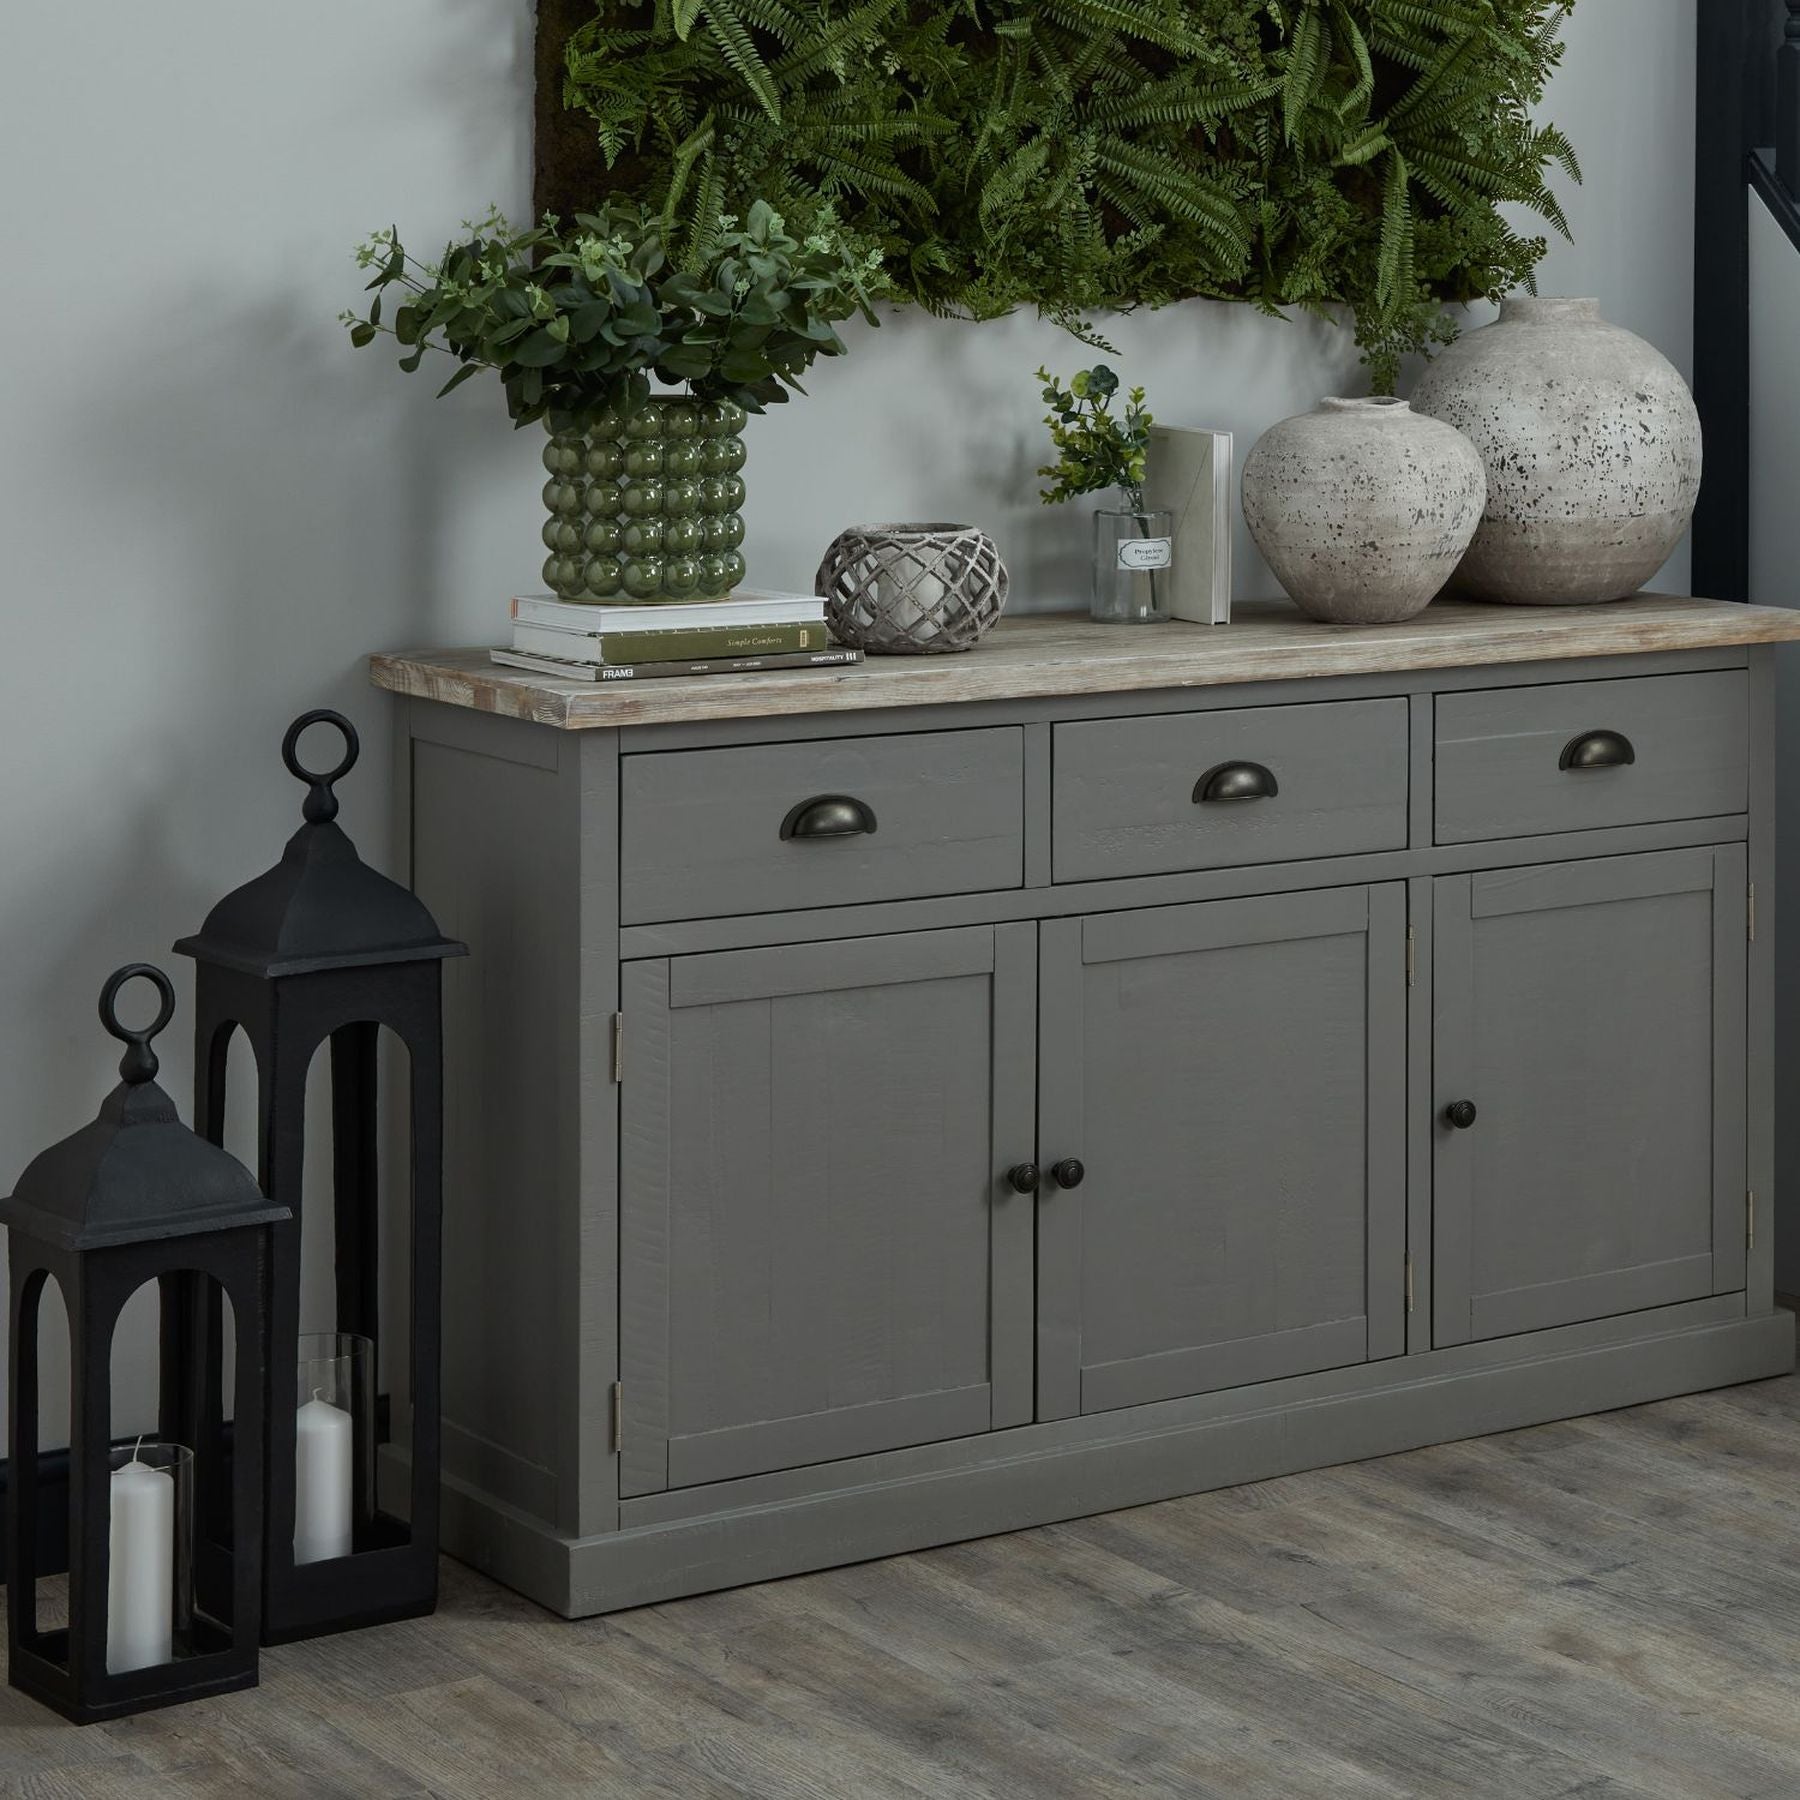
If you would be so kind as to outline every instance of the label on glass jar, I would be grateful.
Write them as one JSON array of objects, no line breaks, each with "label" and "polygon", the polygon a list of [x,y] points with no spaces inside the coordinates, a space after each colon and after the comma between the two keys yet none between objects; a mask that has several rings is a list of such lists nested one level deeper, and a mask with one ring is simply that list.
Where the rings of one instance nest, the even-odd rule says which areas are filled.
[{"label": "label on glass jar", "polygon": [[1172,564],[1172,539],[1165,538],[1133,538],[1121,540],[1118,545],[1117,566],[1120,571],[1149,571],[1167,568]]}]

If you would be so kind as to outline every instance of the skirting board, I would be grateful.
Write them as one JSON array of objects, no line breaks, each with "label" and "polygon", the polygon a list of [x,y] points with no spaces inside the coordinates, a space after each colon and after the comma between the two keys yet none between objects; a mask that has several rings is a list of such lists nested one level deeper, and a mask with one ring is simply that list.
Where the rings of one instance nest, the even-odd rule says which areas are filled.
[{"label": "skirting board", "polygon": [[[818,1468],[627,1504],[621,1530],[572,1540],[454,1480],[445,1480],[442,1523],[445,1550],[564,1616],[579,1617],[864,1560],[1782,1374],[1794,1368],[1795,1318],[1785,1310],[1745,1319],[1741,1294],[1489,1344],[1470,1345],[1375,1364],[861,1459],[835,1471],[844,1484],[822,1491]],[[633,1523],[632,1514],[680,1505],[691,1515]]]},{"label": "skirting board", "polygon": [[[37,1517],[36,1568],[44,1576],[65,1572],[68,1565],[69,1531],[69,1456],[66,1447],[41,1451],[38,1460],[40,1490]],[[10,1485],[10,1470],[6,1459],[0,1459],[0,1505],[4,1505]],[[4,1533],[0,1533],[0,1580],[6,1576],[6,1560],[10,1547]]]}]

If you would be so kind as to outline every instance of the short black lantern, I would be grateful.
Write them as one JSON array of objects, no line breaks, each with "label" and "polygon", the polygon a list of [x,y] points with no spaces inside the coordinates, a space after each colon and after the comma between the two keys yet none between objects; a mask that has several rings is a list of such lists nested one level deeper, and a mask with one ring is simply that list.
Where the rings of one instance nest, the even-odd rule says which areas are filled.
[{"label": "short black lantern", "polygon": [[[283,763],[307,787],[302,824],[274,867],[217,903],[200,932],[175,946],[196,959],[196,1130],[222,1142],[229,1044],[235,1028],[246,1033],[258,1070],[259,1174],[264,1190],[293,1215],[275,1231],[264,1558],[263,1641],[273,1643],[428,1613],[436,1606],[440,1413],[442,1062],[441,963],[467,948],[445,937],[416,895],[367,866],[337,823],[334,786],[355,764],[360,746],[352,723],[336,712],[318,709],[296,719],[282,743]],[[410,1058],[408,1324],[405,1344],[388,1347],[387,1366],[404,1369],[411,1414],[404,1515],[378,1503],[377,1439],[388,1430],[378,1398],[381,1128],[378,1099],[378,1033],[386,1026]],[[317,1049],[330,1051],[335,1329],[300,1342],[301,1204],[308,1070]],[[300,735],[315,723],[333,725],[344,737],[344,755],[330,772],[309,771],[297,757]],[[218,1332],[211,1320],[197,1325],[188,1358],[204,1359]]]},{"label": "short black lantern", "polygon": [[[160,969],[138,963],[116,971],[101,993],[100,1019],[127,1046],[116,1087],[93,1122],[34,1159],[0,1209],[10,1250],[9,1674],[13,1684],[80,1723],[255,1685],[260,1631],[263,1431],[272,1232],[288,1212],[265,1198],[243,1165],[181,1124],[172,1101],[154,1080],[158,1065],[150,1043],[174,1012],[174,990]],[[39,1627],[41,1489],[38,1318],[47,1281],[54,1276],[65,1300],[70,1343],[68,1624]],[[158,1283],[163,1339],[158,1443],[112,1440],[111,1352],[115,1325],[130,1295],[151,1279]],[[229,1447],[223,1432],[219,1361],[183,1372],[171,1364],[170,1350],[201,1293],[230,1298],[234,1327],[235,1427]],[[142,1031],[122,1027],[114,1009],[120,986],[137,975],[153,981],[163,998],[157,1018]],[[205,1408],[194,1405],[199,1378],[215,1384]],[[202,1411],[213,1427],[203,1435],[192,1428]]]}]

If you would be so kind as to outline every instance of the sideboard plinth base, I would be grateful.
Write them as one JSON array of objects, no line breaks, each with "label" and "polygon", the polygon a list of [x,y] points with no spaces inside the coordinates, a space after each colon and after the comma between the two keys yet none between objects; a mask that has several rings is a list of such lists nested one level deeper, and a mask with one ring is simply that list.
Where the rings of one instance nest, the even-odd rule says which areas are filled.
[{"label": "sideboard plinth base", "polygon": [[582,1617],[1533,1425],[1788,1373],[1795,1365],[1795,1316],[1785,1311],[1743,1318],[1741,1296],[1725,1296],[1644,1314],[1097,1415],[622,1503],[620,1530],[573,1539],[450,1478],[444,1492],[443,1539],[449,1553],[566,1617]]}]

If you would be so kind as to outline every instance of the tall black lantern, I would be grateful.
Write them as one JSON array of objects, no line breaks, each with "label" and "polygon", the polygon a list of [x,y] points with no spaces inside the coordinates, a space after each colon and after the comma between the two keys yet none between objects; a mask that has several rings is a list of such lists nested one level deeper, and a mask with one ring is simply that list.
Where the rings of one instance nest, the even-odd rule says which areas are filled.
[{"label": "tall black lantern", "polygon": [[[115,972],[101,993],[100,1019],[127,1046],[116,1087],[95,1121],[34,1159],[0,1209],[10,1250],[11,1435],[7,1510],[10,1680],[71,1719],[84,1723],[255,1685],[260,1628],[264,1418],[272,1237],[288,1210],[264,1198],[244,1166],[182,1125],[172,1101],[154,1080],[158,1064],[149,1042],[173,1015],[174,991],[162,971],[137,963]],[[39,1312],[51,1276],[66,1301],[70,1344],[67,1626],[40,1625],[38,1595],[41,1515]],[[115,1325],[129,1296],[150,1279],[158,1282],[163,1341],[158,1444],[112,1442],[111,1357]],[[201,1296],[230,1298],[234,1327],[235,1427],[229,1447],[224,1433],[220,1361],[183,1369],[170,1356]],[[143,1031],[124,1028],[114,1012],[119,987],[136,975],[152,980],[163,998],[157,1018]],[[213,1391],[197,1405],[202,1381]]]},{"label": "tall black lantern", "polygon": [[[281,746],[285,767],[308,786],[302,821],[276,866],[218,902],[199,933],[175,946],[196,959],[196,1130],[221,1142],[229,1043],[235,1027],[245,1031],[257,1064],[260,1176],[264,1189],[293,1215],[275,1230],[264,1557],[264,1642],[272,1643],[428,1613],[437,1601],[442,1090],[441,962],[467,950],[441,934],[426,907],[408,890],[366,866],[337,823],[334,784],[353,768],[360,745],[349,720],[323,709],[295,720]],[[380,1329],[378,1031],[390,1028],[410,1057],[409,1340],[388,1350],[390,1366],[404,1356],[411,1409],[407,1506],[386,1511],[377,1501],[376,1438],[387,1430],[374,1391]],[[302,1356],[300,1344],[301,1198],[308,1069],[316,1050],[330,1044],[336,1347]],[[346,747],[336,769],[315,773],[298,761],[299,736],[318,722],[337,727]],[[216,1320],[197,1321],[187,1357],[198,1363],[217,1336]]]}]

